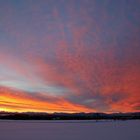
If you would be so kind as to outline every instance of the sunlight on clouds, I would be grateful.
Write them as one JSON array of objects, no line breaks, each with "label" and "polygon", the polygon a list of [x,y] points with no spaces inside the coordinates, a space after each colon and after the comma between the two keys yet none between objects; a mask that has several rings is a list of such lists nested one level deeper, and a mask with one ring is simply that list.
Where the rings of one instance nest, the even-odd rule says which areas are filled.
[{"label": "sunlight on clouds", "polygon": [[59,111],[68,112],[88,112],[92,111],[115,112],[140,111],[140,86],[140,62],[139,64],[140,56],[140,20],[139,16],[140,10],[140,4],[139,0],[131,1],[111,0],[106,0],[103,2],[96,0],[56,0],[28,1],[26,0],[17,2],[0,0],[0,86],[0,106],[2,109],[21,111],[46,111],[55,112]]}]

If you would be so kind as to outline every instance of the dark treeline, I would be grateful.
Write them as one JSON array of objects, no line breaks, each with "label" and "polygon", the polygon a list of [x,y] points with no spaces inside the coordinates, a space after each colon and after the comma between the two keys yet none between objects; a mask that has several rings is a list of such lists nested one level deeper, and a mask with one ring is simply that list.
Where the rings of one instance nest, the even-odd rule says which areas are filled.
[{"label": "dark treeline", "polygon": [[102,113],[55,113],[51,114],[47,113],[41,113],[29,112],[21,113],[13,112],[15,113],[7,112],[0,112],[0,119],[15,120],[129,120],[140,119],[140,112],[132,113],[114,113],[110,114]]}]

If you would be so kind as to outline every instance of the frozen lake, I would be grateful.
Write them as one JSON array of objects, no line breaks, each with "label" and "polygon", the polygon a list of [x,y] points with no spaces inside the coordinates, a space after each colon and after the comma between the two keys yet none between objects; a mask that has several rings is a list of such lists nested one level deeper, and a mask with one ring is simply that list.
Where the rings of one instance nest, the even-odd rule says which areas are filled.
[{"label": "frozen lake", "polygon": [[0,120],[0,140],[140,140],[140,122],[139,120],[129,121],[98,121],[100,122],[92,121],[8,121]]}]

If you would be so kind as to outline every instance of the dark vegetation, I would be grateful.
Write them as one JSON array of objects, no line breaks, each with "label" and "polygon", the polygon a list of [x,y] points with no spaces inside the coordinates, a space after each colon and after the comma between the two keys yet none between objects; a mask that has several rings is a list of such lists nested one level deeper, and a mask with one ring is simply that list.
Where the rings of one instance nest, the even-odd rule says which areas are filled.
[{"label": "dark vegetation", "polygon": [[132,113],[114,113],[110,114],[102,113],[51,113],[53,114],[47,113],[41,113],[29,112],[21,113],[13,112],[15,113],[7,112],[2,112],[4,111],[0,112],[0,119],[13,120],[132,120],[139,119],[140,121],[140,112]]}]

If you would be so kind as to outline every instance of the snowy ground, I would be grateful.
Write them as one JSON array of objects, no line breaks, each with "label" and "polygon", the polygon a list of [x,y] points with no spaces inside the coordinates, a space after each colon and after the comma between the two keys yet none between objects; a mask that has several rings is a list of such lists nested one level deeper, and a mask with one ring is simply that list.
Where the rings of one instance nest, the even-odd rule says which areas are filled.
[{"label": "snowy ground", "polygon": [[0,140],[140,140],[140,122],[139,120],[129,121],[103,121],[99,122],[93,121],[6,121],[0,120]]}]

